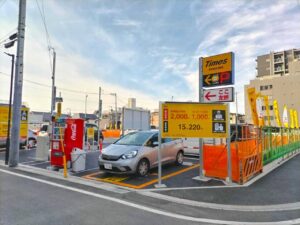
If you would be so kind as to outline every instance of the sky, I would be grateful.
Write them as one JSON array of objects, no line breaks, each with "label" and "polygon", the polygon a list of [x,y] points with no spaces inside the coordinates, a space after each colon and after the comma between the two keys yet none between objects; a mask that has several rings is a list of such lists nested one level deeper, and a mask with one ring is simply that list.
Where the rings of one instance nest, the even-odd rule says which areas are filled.
[{"label": "sky", "polygon": [[[50,111],[51,95],[52,52],[47,51],[49,45],[55,49],[57,55],[56,62],[56,85],[64,100],[63,111],[69,113],[84,112],[86,102],[88,114],[98,110],[99,86],[102,90],[103,110],[108,110],[115,107],[115,99],[111,93],[117,93],[117,107],[125,106],[128,98],[136,98],[137,106],[152,110],[157,109],[160,101],[197,101],[199,89],[199,58],[232,51],[235,55],[235,89],[238,99],[238,112],[244,113],[244,86],[256,77],[256,56],[271,53],[269,52],[300,47],[300,0],[294,0],[225,0],[111,0],[27,0],[24,67],[23,102],[26,102],[32,111]],[[16,53],[16,47],[4,50],[3,43],[7,37],[17,31],[18,15],[18,0],[0,0],[0,102],[8,102],[11,65],[10,58],[2,52]],[[235,103],[231,103],[231,111],[236,112]],[[44,18],[48,33],[48,39],[45,31]]]}]

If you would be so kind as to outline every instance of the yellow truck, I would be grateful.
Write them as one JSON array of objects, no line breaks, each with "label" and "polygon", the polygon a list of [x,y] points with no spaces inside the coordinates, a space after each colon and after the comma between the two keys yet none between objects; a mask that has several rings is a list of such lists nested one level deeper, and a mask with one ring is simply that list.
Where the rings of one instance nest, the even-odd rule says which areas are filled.
[{"label": "yellow truck", "polygon": [[[0,104],[0,146],[2,147],[6,145],[7,133],[8,130],[9,106],[8,104]],[[20,134],[20,144],[21,146],[25,146],[27,142],[28,134],[28,118],[29,108],[23,106],[21,109],[21,115]]]}]

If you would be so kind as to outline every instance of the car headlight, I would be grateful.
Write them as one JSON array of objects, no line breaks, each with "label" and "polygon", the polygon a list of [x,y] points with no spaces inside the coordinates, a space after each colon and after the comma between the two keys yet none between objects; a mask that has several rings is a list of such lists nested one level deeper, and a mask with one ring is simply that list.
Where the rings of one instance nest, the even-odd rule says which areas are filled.
[{"label": "car headlight", "polygon": [[137,150],[133,150],[135,151],[132,151],[128,153],[122,155],[121,158],[124,159],[128,159],[133,158],[137,155],[138,151]]}]

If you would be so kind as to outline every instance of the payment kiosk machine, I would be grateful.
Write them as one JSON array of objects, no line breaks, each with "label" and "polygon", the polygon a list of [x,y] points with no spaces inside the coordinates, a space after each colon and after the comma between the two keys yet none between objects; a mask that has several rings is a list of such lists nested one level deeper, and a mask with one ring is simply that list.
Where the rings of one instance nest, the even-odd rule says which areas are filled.
[{"label": "payment kiosk machine", "polygon": [[76,119],[68,118],[66,119],[59,119],[54,122],[52,127],[53,131],[52,130],[51,147],[51,166],[61,168],[63,167],[63,157],[64,151],[66,157],[67,165],[70,165],[71,159],[71,151],[75,148],[83,149],[84,137],[84,119]]}]

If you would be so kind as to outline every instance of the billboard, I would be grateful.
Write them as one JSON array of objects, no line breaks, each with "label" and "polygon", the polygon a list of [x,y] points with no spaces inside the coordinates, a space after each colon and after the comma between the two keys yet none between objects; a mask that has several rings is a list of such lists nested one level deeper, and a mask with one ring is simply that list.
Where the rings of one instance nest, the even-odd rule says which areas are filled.
[{"label": "billboard", "polygon": [[[0,138],[5,138],[7,137],[9,110],[9,106],[7,105],[0,105]],[[29,108],[23,107],[22,106],[21,110],[20,133],[20,137],[24,139],[26,139],[28,134],[28,120]],[[12,120],[12,116],[11,114],[11,118]]]},{"label": "billboard", "polygon": [[225,53],[213,56],[203,58],[202,63],[202,76],[203,87],[211,87],[225,85],[230,85],[234,84],[234,56],[233,52],[228,52],[230,53]]},{"label": "billboard", "polygon": [[170,137],[171,138],[192,138],[194,137],[205,138],[209,137],[214,138],[224,138],[228,137],[229,132],[227,128],[228,123],[229,119],[227,115],[228,111],[228,106],[223,104],[215,104],[193,103],[173,103],[162,103],[161,108],[160,116],[161,120],[161,136],[164,138]]},{"label": "billboard", "polygon": [[148,110],[139,109],[135,108],[127,108],[123,107],[122,112],[122,130],[149,130],[150,128],[150,111]]}]

